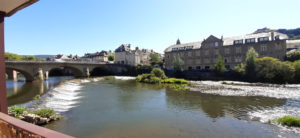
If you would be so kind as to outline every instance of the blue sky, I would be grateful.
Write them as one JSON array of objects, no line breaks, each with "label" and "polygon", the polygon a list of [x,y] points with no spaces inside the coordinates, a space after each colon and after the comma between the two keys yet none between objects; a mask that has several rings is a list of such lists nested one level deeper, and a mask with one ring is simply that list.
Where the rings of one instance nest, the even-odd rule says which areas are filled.
[{"label": "blue sky", "polygon": [[176,42],[179,37],[182,43],[187,42],[200,41],[212,34],[218,37],[222,36],[226,37],[250,33],[259,28],[267,27],[272,29],[285,28],[296,28],[300,27],[300,14],[300,0],[198,0],[42,0],[29,7],[6,19],[5,26],[5,39],[6,51],[24,55],[49,54],[75,54],[82,55],[88,52],[94,52],[104,50],[114,50],[123,43],[127,43],[144,48],[152,49],[163,54],[163,50]]}]

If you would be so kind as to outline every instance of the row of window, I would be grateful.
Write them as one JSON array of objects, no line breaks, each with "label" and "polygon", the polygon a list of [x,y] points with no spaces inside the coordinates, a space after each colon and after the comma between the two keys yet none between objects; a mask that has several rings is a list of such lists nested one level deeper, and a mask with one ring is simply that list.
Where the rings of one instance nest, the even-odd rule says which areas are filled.
[{"label": "row of window", "polygon": [[172,48],[172,51],[176,51],[181,50],[179,51],[184,50],[189,50],[193,49],[193,46],[186,46],[186,47]]},{"label": "row of window", "polygon": [[[269,41],[269,37],[261,37],[257,39],[257,42],[265,42]],[[256,43],[255,38],[251,38],[249,39],[245,39],[245,43],[248,44],[255,43],[255,41]],[[240,45],[244,44],[244,43],[243,39],[239,39],[241,40],[234,40],[234,45]],[[279,36],[275,36],[275,40],[280,40],[280,36],[278,35]]]},{"label": "row of window", "polygon": [[[203,66],[205,67],[198,66],[194,67],[190,66],[189,65],[188,70],[209,70],[210,68],[210,66]],[[230,69],[230,65],[225,65],[226,70],[227,69]]]},{"label": "row of window", "polygon": [[[193,56],[193,52],[191,51],[186,53],[181,52],[183,53],[178,53],[178,56],[184,57],[185,56],[191,57]],[[242,48],[240,47],[236,47],[235,49],[235,53],[237,54],[241,54],[242,52]],[[260,52],[265,52],[267,51],[267,47],[266,45],[262,45],[260,48]],[[225,48],[224,51],[225,55],[227,55],[231,54],[231,49],[229,48]],[[209,50],[204,50],[204,54],[205,56],[209,56],[210,52]],[[283,48],[279,45],[275,45],[275,49],[277,50],[281,50]],[[220,53],[219,49],[215,49],[214,51],[215,55],[219,55]],[[201,51],[195,51],[194,54],[195,52],[195,56],[199,56],[201,55]],[[167,55],[167,58],[169,58],[169,55]]]}]

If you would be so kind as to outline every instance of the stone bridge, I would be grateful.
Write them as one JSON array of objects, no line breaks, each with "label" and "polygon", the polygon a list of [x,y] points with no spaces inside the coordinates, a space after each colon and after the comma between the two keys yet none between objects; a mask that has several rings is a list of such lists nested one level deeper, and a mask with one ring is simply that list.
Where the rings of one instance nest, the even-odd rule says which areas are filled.
[{"label": "stone bridge", "polygon": [[126,75],[131,74],[133,68],[132,66],[116,64],[96,63],[71,62],[64,62],[42,61],[6,61],[6,72],[9,78],[16,80],[17,74],[18,71],[20,73],[27,79],[25,80],[31,82],[29,81],[48,79],[49,73],[52,69],[62,68],[69,69],[71,70],[75,77],[86,77],[90,76],[91,72],[93,74],[101,72],[105,72],[111,75]]}]

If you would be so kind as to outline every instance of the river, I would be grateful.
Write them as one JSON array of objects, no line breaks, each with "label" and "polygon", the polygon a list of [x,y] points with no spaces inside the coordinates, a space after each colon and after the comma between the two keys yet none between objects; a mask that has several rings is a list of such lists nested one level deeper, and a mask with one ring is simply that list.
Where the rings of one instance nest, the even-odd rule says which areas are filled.
[{"label": "river", "polygon": [[[300,116],[300,85],[277,85],[253,83],[235,82],[229,82],[225,84],[221,82],[207,81],[195,81],[189,91],[182,92],[173,90],[159,85],[144,84],[135,82],[134,78],[130,77],[119,77],[115,76],[108,79],[100,78],[83,79],[61,78],[53,78],[42,83],[7,82],[8,90],[8,101],[9,105],[21,104],[30,108],[52,108],[64,117],[60,120],[52,123],[45,126],[45,127],[77,137],[184,137],[300,137],[300,130],[297,128],[290,128],[275,124],[268,123],[268,121],[286,115]],[[42,94],[41,98],[36,101],[32,101],[33,97],[38,94]]]}]

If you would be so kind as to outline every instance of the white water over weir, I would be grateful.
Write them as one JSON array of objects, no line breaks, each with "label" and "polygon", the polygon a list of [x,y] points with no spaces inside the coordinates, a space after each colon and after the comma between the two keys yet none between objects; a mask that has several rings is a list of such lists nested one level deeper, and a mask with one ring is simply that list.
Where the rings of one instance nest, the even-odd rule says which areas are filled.
[{"label": "white water over weir", "polygon": [[300,133],[300,128],[290,128],[282,126],[271,120],[274,120],[285,116],[289,116],[300,117],[300,85],[292,84],[288,85],[268,84],[256,83],[252,83],[232,81],[220,82],[222,81],[192,81],[193,87],[190,88],[191,91],[197,91],[202,93],[218,95],[225,96],[258,96],[275,98],[280,99],[287,99],[287,103],[283,106],[279,107],[261,109],[257,109],[253,111],[248,112],[248,115],[251,121],[259,121],[263,123],[267,123],[271,122],[273,124],[278,126],[282,129],[295,132],[296,133]]},{"label": "white water over weir", "polygon": [[251,83],[232,81],[220,82],[222,81],[192,81],[192,83],[196,86],[189,89],[192,91],[199,91],[202,93],[212,94],[224,96],[259,96],[276,98],[281,99],[300,99],[300,85],[285,85],[269,84],[255,83]]}]

